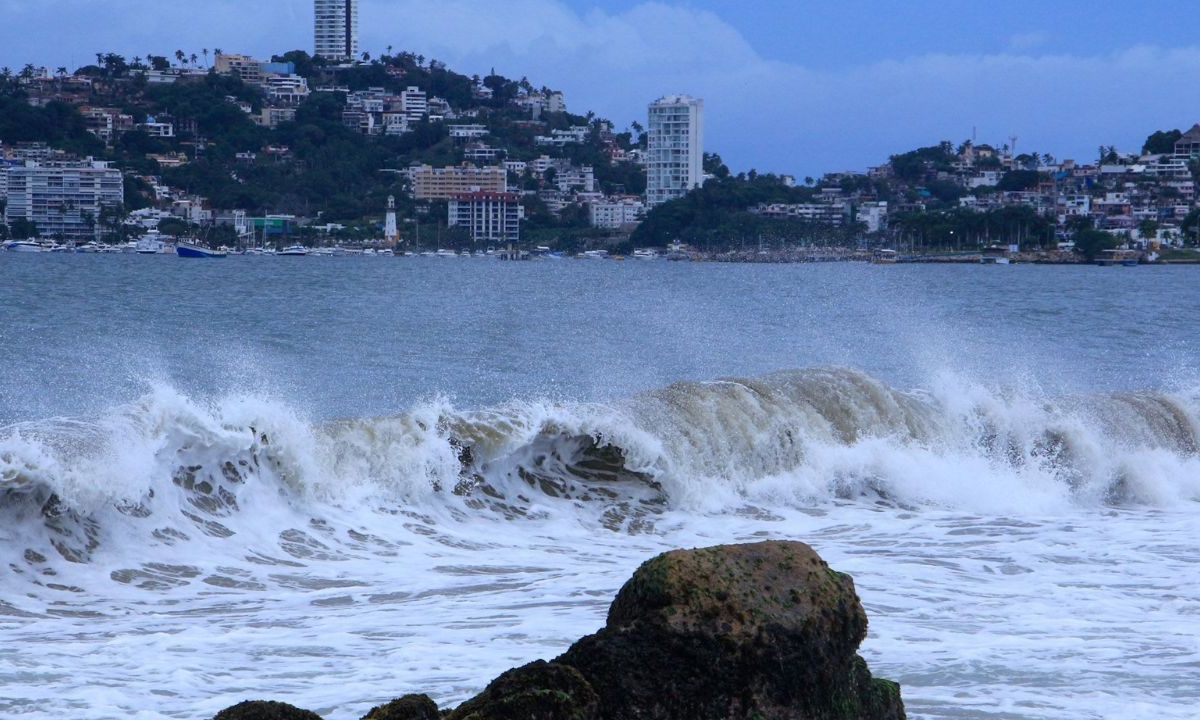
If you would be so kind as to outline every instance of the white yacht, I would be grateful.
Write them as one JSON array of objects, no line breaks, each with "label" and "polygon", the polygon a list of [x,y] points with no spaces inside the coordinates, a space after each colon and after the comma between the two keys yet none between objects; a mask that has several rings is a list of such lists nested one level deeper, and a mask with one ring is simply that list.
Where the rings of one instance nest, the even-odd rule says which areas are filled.
[{"label": "white yacht", "polygon": [[277,254],[280,256],[304,256],[308,255],[308,251],[306,247],[302,245],[291,245],[279,250]]},{"label": "white yacht", "polygon": [[140,238],[136,243],[135,249],[137,253],[146,255],[163,253],[165,249],[166,244],[161,238],[157,230],[150,230]]},{"label": "white yacht", "polygon": [[43,248],[38,243],[31,240],[13,240],[4,243],[4,250],[12,252],[42,252]]}]

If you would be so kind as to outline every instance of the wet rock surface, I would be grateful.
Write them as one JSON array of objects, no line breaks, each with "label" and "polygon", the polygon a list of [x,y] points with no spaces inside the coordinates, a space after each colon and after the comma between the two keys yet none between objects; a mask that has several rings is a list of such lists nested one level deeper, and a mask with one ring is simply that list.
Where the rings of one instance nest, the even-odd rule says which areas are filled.
[{"label": "wet rock surface", "polygon": [[[710,720],[906,720],[898,684],[873,677],[857,650],[867,633],[867,618],[849,575],[832,570],[810,546],[797,542],[774,541],[667,552],[644,563],[621,589],[610,608],[604,629],[581,639],[553,662],[538,661],[506,672],[490,683],[482,693],[451,711],[440,711],[426,695],[409,695],[373,709],[362,720]],[[265,714],[269,708],[249,708],[230,715],[250,702],[219,713],[217,720],[311,720],[315,715],[276,703],[298,714]]]},{"label": "wet rock surface", "polygon": [[301,709],[286,703],[274,701],[246,701],[220,711],[212,720],[321,720],[320,716],[310,711]]}]

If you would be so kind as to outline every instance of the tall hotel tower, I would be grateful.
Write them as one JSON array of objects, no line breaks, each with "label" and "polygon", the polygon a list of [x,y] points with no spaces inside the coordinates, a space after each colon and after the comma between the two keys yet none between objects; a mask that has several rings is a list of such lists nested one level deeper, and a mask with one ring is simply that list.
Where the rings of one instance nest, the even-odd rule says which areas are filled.
[{"label": "tall hotel tower", "polygon": [[685,96],[666,96],[649,105],[647,168],[647,206],[652,207],[684,195],[690,190],[701,185],[703,181],[703,100]]},{"label": "tall hotel tower", "polygon": [[358,10],[359,0],[315,0],[314,46],[315,54],[332,61],[351,61],[357,59],[359,53],[358,30]]}]

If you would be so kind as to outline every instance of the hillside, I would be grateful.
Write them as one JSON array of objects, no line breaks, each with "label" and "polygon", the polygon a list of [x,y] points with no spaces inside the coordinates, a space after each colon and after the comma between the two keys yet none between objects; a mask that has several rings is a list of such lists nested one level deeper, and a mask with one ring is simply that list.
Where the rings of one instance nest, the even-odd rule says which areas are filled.
[{"label": "hillside", "polygon": [[[529,161],[543,156],[594,169],[596,192],[641,194],[646,183],[643,169],[623,156],[638,145],[633,131],[614,133],[610,124],[591,113],[543,112],[535,121],[518,100],[540,92],[527,81],[492,75],[481,78],[454,73],[439,62],[402,52],[347,67],[331,67],[299,50],[274,57],[275,62],[291,64],[312,90],[294,106],[294,119],[267,128],[254,120],[270,102],[262,87],[214,69],[170,65],[162,55],[132,60],[111,54],[98,54],[98,62],[67,75],[65,67],[51,77],[39,76],[33,68],[0,76],[0,144],[42,142],[73,155],[113,161],[127,173],[125,212],[157,202],[146,177],[182,193],[201,196],[214,210],[243,210],[252,216],[283,214],[360,227],[360,234],[374,234],[389,195],[396,196],[401,217],[437,218],[438,203],[417,203],[407,196],[404,177],[396,172],[415,164],[456,165],[465,162],[469,144],[450,137],[449,127],[458,122],[485,126],[487,143],[499,159]],[[445,104],[445,117],[424,116],[396,135],[365,135],[344,124],[348,96],[371,87],[396,95],[412,87]],[[570,196],[556,214],[534,192],[524,198],[527,229],[587,233],[586,211]],[[132,119],[133,127],[105,142],[90,131],[84,112],[103,107]],[[528,172],[509,176],[510,189],[535,191],[551,188],[555,176]],[[580,142],[557,147],[536,145],[536,137],[574,127],[588,128]],[[157,137],[140,127],[147,122],[172,123],[172,137]],[[180,73],[170,84],[152,82],[156,68]]]}]

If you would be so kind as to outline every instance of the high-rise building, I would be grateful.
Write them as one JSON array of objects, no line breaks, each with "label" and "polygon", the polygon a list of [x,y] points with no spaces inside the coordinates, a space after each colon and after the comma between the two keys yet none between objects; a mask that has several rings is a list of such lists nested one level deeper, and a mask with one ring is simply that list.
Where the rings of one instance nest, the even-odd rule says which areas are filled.
[{"label": "high-rise building", "polygon": [[703,100],[681,95],[660,98],[649,106],[647,166],[647,206],[652,207],[682,196],[703,182]]},{"label": "high-rise building", "polygon": [[358,29],[358,10],[359,0],[315,0],[314,45],[315,55],[334,61],[348,61],[356,59],[359,54]]},{"label": "high-rise building", "polygon": [[77,241],[97,240],[102,232],[101,219],[102,210],[116,208],[123,202],[123,175],[105,162],[89,161],[28,161],[22,166],[8,168],[7,223],[22,219],[34,222],[41,237]]},{"label": "high-rise building", "polygon": [[474,243],[493,245],[518,243],[520,238],[520,222],[525,215],[518,194],[478,191],[453,195],[448,204],[448,226],[463,227],[469,232]]}]

